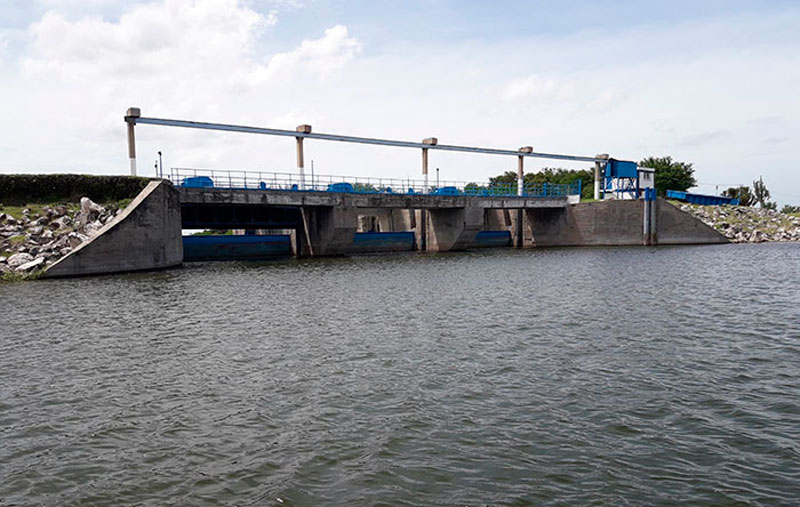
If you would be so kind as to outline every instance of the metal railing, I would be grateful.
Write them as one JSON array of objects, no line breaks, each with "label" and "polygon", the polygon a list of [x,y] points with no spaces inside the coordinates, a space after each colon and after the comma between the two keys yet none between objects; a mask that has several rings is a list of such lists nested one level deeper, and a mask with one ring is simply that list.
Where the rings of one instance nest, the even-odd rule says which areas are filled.
[{"label": "metal railing", "polygon": [[389,193],[413,195],[455,195],[511,197],[560,197],[570,195],[581,195],[581,179],[569,184],[543,183],[525,183],[523,195],[519,196],[516,182],[512,183],[483,183],[443,180],[436,182],[406,179],[321,175],[309,175],[302,179],[297,173],[266,172],[253,171],[183,168],[170,168],[168,179],[175,185],[181,187],[293,191],[306,192],[335,192],[359,194],[364,193]]}]

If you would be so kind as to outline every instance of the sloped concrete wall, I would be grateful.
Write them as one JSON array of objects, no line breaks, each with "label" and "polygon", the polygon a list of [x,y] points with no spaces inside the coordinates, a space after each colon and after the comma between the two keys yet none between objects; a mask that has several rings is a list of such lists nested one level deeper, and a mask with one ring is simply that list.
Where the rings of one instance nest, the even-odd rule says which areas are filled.
[{"label": "sloped concrete wall", "polygon": [[657,214],[657,244],[673,244],[728,243],[729,241],[726,237],[690,214],[681,210],[665,200],[659,199]]},{"label": "sloped concrete wall", "polygon": [[[525,246],[593,246],[644,245],[643,228],[643,201],[615,200],[570,205],[563,209],[532,209],[526,210]],[[656,244],[697,244],[726,243],[727,239],[691,215],[676,208],[663,199],[658,199],[656,206]]]},{"label": "sloped concrete wall", "polygon": [[171,184],[161,181],[153,181],[148,184],[123,212],[108,223],[94,236],[48,268],[44,275],[45,278],[91,275],[158,269],[180,265],[184,259],[181,232],[181,214],[179,193]]}]

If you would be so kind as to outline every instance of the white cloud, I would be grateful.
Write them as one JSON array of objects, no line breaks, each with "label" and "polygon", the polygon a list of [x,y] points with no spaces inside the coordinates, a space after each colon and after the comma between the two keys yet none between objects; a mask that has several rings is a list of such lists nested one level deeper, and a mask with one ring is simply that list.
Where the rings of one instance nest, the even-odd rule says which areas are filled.
[{"label": "white cloud", "polygon": [[[14,39],[12,48],[22,47],[21,75],[0,74],[0,93],[15,100],[4,103],[5,122],[0,123],[1,170],[50,170],[125,173],[126,167],[124,112],[128,106],[141,106],[145,115],[288,128],[301,123],[312,123],[314,131],[415,140],[434,135],[443,143],[515,148],[530,144],[540,151],[591,155],[604,152],[636,160],[647,155],[667,155],[694,163],[701,181],[752,180],[751,173],[759,170],[767,181],[792,180],[774,194],[781,203],[800,193],[800,183],[788,175],[796,160],[791,141],[800,135],[800,103],[794,99],[800,80],[800,44],[788,35],[796,24],[789,15],[781,19],[721,18],[665,28],[653,26],[543,38],[529,37],[507,40],[400,43],[383,44],[379,51],[350,30],[347,18],[310,34],[286,28],[298,38],[288,41],[270,37],[296,17],[317,15],[315,10],[283,11],[285,1],[249,0],[165,0],[122,7],[122,2],[95,0],[117,15],[79,16],[58,6],[55,0],[45,0],[53,9],[30,27],[26,44]],[[142,160],[162,149],[167,165],[289,170],[295,165],[293,143],[285,139],[143,126],[136,131]],[[419,176],[419,155],[416,151],[320,142],[307,143],[307,158],[316,160],[317,173],[409,177]],[[447,179],[478,180],[514,168],[515,160],[435,152],[430,161]],[[540,165],[563,165],[543,160]]]},{"label": "white cloud", "polygon": [[532,74],[524,78],[512,80],[504,88],[502,96],[506,100],[516,100],[533,98],[538,99],[572,99],[575,95],[575,86],[571,83],[565,82],[561,82],[553,78],[546,78],[536,74]]}]

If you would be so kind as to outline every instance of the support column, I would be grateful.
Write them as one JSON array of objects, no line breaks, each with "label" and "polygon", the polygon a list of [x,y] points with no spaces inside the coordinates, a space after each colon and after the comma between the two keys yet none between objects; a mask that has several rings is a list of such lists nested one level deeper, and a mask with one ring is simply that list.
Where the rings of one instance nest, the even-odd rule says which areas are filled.
[{"label": "support column", "polygon": [[[518,155],[517,182],[518,186],[517,193],[518,196],[524,196],[524,155]],[[521,147],[519,150],[520,153],[532,153],[534,149],[530,146]]]},{"label": "support column", "polygon": [[430,250],[440,252],[464,250],[473,246],[475,242],[475,236],[483,228],[485,221],[485,209],[477,205],[468,205],[463,208],[443,208],[430,210],[431,240]]},{"label": "support column", "polygon": [[[517,225],[514,236],[513,241],[515,247],[519,248],[523,248],[524,239],[523,235],[524,231],[524,222],[525,218],[522,207],[516,211],[516,223]],[[524,155],[518,155],[517,180],[517,195],[521,197],[524,196]],[[519,149],[519,153],[532,153],[534,149],[530,146],[526,146]]]},{"label": "support column", "polygon": [[[296,146],[297,156],[297,165],[300,177],[300,181],[299,190],[305,190],[304,167],[304,156],[303,137],[296,137],[297,147]],[[297,132],[305,134],[311,133],[312,129],[310,125],[304,124],[296,127]]]},{"label": "support column", "polygon": [[343,255],[347,254],[352,246],[358,223],[358,214],[355,208],[341,206],[329,207],[301,207],[303,225],[308,252],[311,257]]},{"label": "support column", "polygon": [[[428,217],[425,209],[421,209],[420,232],[419,250],[423,251],[427,251],[427,231]],[[428,193],[428,148],[422,148],[422,159],[423,189],[423,193]],[[434,137],[431,137],[423,139],[422,143],[428,145],[435,145],[438,143],[438,139]]]},{"label": "support column", "polygon": [[[595,162],[594,185],[594,194],[593,196],[595,200],[600,200],[600,183],[602,178],[604,181],[605,167],[607,162],[597,161]],[[594,158],[607,161],[609,158],[609,154],[599,154]]]},{"label": "support column", "polygon": [[643,205],[643,214],[642,212],[643,220],[643,245],[649,245],[651,240],[650,235],[651,216],[650,209],[650,193],[648,188],[646,188],[644,193],[644,197],[642,201]]},{"label": "support column", "polygon": [[128,151],[130,166],[131,176],[136,176],[136,160],[135,137],[134,129],[136,121],[141,115],[140,108],[132,107],[127,110],[125,118],[124,118],[127,124],[127,129]]}]

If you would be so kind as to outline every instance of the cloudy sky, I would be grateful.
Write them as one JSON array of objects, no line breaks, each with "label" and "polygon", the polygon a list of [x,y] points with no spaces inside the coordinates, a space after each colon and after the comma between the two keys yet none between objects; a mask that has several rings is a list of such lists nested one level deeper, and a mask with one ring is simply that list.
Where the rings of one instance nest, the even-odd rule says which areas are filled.
[{"label": "cloudy sky", "polygon": [[[622,160],[665,155],[694,164],[701,191],[751,182],[762,175],[778,204],[800,204],[800,4],[796,0],[578,1],[220,0],[0,0],[0,172],[77,172],[124,175],[128,172],[124,114],[129,106],[139,106],[144,116],[287,128],[308,122],[318,132],[415,140],[434,135],[443,143],[509,148],[532,145],[537,151],[586,155],[606,152]],[[294,171],[293,139],[141,126],[137,127],[140,173],[151,174],[157,151],[164,152],[164,166],[284,171]],[[318,174],[419,178],[421,156],[414,150],[309,141],[306,155]],[[515,167],[513,158],[432,152],[431,164],[450,180],[482,180]],[[583,167],[575,164],[541,161],[528,166]]]}]

